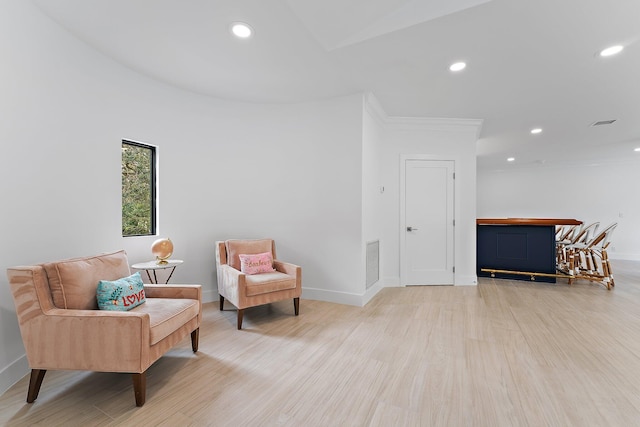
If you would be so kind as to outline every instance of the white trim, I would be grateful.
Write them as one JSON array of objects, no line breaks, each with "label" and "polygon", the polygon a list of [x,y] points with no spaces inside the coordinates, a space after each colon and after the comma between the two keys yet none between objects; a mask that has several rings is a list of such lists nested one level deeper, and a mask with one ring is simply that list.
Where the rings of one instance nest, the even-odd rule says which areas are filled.
[{"label": "white trim", "polygon": [[384,281],[385,287],[402,287],[400,284],[400,277],[398,276],[386,276],[388,277],[384,277]]},{"label": "white trim", "polygon": [[640,254],[636,253],[620,253],[608,251],[608,255],[610,260],[621,260],[636,261],[640,260]]},{"label": "white trim", "polygon": [[456,132],[468,130],[474,131],[476,138],[479,134],[484,120],[478,119],[439,118],[413,117],[399,117],[387,117],[386,124],[388,128],[401,129],[414,129],[438,131]]},{"label": "white trim", "polygon": [[442,118],[420,117],[389,116],[373,93],[369,92],[364,94],[364,106],[366,111],[381,125],[386,128],[403,129],[415,129],[441,131],[457,131],[474,130],[476,141],[480,136],[484,120],[480,119]]},{"label": "white trim", "polygon": [[509,164],[508,168],[501,166],[492,166],[477,170],[483,173],[495,173],[510,172],[515,169],[520,170],[536,169],[539,170],[547,170],[560,169],[565,170],[569,168],[583,169],[589,167],[599,171],[604,166],[612,167],[618,165],[638,164],[640,161],[639,157],[629,156],[627,158],[621,159],[616,159],[598,158],[597,160],[585,161],[581,161],[572,159],[561,159],[557,158],[543,163]]},{"label": "white trim", "polygon": [[375,96],[371,93],[366,93],[364,96],[364,108],[369,114],[376,122],[379,126],[385,127],[388,119],[388,116],[379,102]]},{"label": "white trim", "polygon": [[314,288],[303,287],[302,292],[302,298],[304,299],[315,300],[361,307],[365,306],[379,292],[386,287],[383,281],[381,279],[364,292],[364,294],[357,294]]},{"label": "white trim", "polygon": [[456,275],[455,274],[454,281],[454,285],[457,286],[477,286],[478,282],[477,276],[473,275],[468,276]]},{"label": "white trim", "polygon": [[0,394],[5,392],[16,383],[29,373],[30,370],[26,355],[23,355],[12,363],[10,364],[1,371],[0,372]]},{"label": "white trim", "polygon": [[379,280],[378,281],[365,291],[365,293],[362,297],[361,302],[361,306],[365,306],[376,294],[385,287],[382,282],[383,281]]},{"label": "white trim", "polygon": [[357,294],[314,288],[303,287],[302,292],[302,299],[315,300],[361,307],[365,306],[379,292],[386,287],[383,281],[379,280],[362,294]]},{"label": "white trim", "polygon": [[[322,289],[303,287],[302,292],[302,298],[305,299],[315,300],[356,306],[362,307],[363,295]],[[373,288],[378,285],[374,285]]]}]

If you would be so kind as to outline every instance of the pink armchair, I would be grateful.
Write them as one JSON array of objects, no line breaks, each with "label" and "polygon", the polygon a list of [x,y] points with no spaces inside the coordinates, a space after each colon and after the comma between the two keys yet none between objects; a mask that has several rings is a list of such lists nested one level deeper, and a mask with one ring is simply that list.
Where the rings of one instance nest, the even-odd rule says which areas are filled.
[{"label": "pink armchair", "polygon": [[46,370],[84,370],[132,373],[136,405],[141,407],[145,402],[147,368],[190,333],[193,352],[198,350],[199,328],[202,314],[201,285],[145,285],[146,302],[128,311],[99,311],[96,300],[96,290],[99,280],[115,280],[130,275],[126,252],[120,251],[113,253],[29,266],[9,268],[7,272],[29,365],[32,370],[26,402],[31,403],[37,398]]},{"label": "pink armchair", "polygon": [[[220,297],[220,310],[223,310],[225,298],[237,308],[237,330],[242,328],[244,309],[273,302],[293,298],[295,316],[299,315],[299,300],[301,293],[301,267],[277,260],[274,241],[270,239],[262,239],[260,240],[229,240],[216,242],[216,261],[218,285],[218,290]],[[257,254],[271,252],[274,261],[273,266],[276,271],[267,273],[249,275],[241,272],[240,254]]]}]

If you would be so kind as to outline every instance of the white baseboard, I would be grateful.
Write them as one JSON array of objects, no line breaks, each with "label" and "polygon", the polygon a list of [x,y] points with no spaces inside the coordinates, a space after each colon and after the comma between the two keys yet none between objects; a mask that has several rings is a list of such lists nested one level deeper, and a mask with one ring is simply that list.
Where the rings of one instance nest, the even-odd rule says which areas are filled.
[{"label": "white baseboard", "polygon": [[397,278],[389,278],[387,277],[382,280],[380,280],[374,284],[362,294],[347,293],[338,291],[333,291],[321,289],[303,287],[302,292],[302,298],[307,299],[323,301],[362,307],[366,305],[379,292],[386,287],[399,287]]},{"label": "white baseboard", "polygon": [[218,290],[207,290],[202,292],[202,301],[203,303],[207,303],[217,301],[219,301],[219,295],[217,291]]},{"label": "white baseboard", "polygon": [[[303,287],[302,292],[302,298],[307,299],[324,301],[357,306],[364,306],[381,290],[386,287],[402,287],[399,283],[399,278],[395,277],[385,277],[383,281],[379,281],[369,288],[363,295],[313,288],[307,288]],[[477,277],[473,275],[471,276],[456,276],[454,286],[477,286]]]},{"label": "white baseboard", "polygon": [[313,288],[303,287],[302,290],[302,298],[307,299],[323,301],[362,307],[363,294],[361,295],[350,293]]},{"label": "white baseboard", "polygon": [[397,276],[386,276],[385,278],[384,276],[384,281],[385,287],[401,287],[400,282],[400,278]]},{"label": "white baseboard", "polygon": [[464,276],[456,274],[455,277],[455,281],[454,285],[457,286],[477,286],[477,276],[473,275]]},{"label": "white baseboard", "polygon": [[[0,372],[0,395],[6,391],[17,382],[27,375],[30,371],[26,355],[23,355]],[[25,387],[25,397],[27,391]]]},{"label": "white baseboard", "polygon": [[385,287],[382,281],[379,280],[379,281],[373,284],[370,288],[366,290],[364,295],[362,297],[362,306],[366,305],[379,291]]},{"label": "white baseboard", "polygon": [[[472,286],[477,286],[477,276],[473,275],[466,276],[455,274],[455,281],[454,285],[459,286],[471,285]],[[400,277],[385,277],[384,279],[385,287],[403,287],[400,283]]]},{"label": "white baseboard", "polygon": [[609,255],[609,259],[614,260],[621,260],[636,261],[640,261],[640,254],[624,253],[609,252],[608,255]]}]

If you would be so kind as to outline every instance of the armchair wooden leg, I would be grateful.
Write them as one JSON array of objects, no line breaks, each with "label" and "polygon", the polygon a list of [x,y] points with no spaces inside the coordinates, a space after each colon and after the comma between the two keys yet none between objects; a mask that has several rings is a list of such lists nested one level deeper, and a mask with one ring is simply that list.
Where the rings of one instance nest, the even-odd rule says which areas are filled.
[{"label": "armchair wooden leg", "polygon": [[224,297],[221,295],[219,295],[219,307],[220,311],[223,311],[224,301]]},{"label": "armchair wooden leg", "polygon": [[141,373],[136,373],[132,374],[134,391],[136,404],[137,407],[140,407],[144,405],[146,398],[146,371]]},{"label": "armchair wooden leg", "polygon": [[33,403],[36,399],[39,393],[40,388],[44,377],[46,373],[46,370],[32,369],[30,379],[28,390],[27,399],[27,403]]},{"label": "armchair wooden leg", "polygon": [[243,319],[244,309],[238,309],[237,312],[237,329],[240,330],[242,329],[242,325]]},{"label": "armchair wooden leg", "polygon": [[199,328],[198,328],[191,332],[191,339],[192,349],[194,353],[198,351],[199,339]]},{"label": "armchair wooden leg", "polygon": [[299,314],[299,297],[293,299],[294,305],[294,312],[297,317]]}]

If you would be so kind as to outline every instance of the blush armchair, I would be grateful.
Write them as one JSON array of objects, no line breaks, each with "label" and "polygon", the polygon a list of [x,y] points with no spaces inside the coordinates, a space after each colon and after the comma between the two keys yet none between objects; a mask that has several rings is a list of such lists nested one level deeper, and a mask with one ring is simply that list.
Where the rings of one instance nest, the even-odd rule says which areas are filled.
[{"label": "blush armchair", "polygon": [[113,253],[28,266],[9,268],[7,273],[31,374],[26,402],[32,403],[37,398],[46,370],[80,370],[132,373],[136,406],[145,404],[146,388],[146,370],[167,351],[190,334],[192,350],[198,351],[199,328],[202,316],[201,285],[144,285],[146,302],[128,311],[113,311],[99,310],[96,299],[97,285],[100,280],[116,280],[130,275],[126,252],[120,251]]},{"label": "blush armchair", "polygon": [[[301,293],[301,267],[293,264],[281,261],[276,258],[275,242],[271,239],[262,239],[258,240],[229,240],[216,242],[216,261],[220,310],[223,311],[225,298],[237,308],[237,330],[242,329],[244,309],[286,299],[292,298],[294,305],[294,315],[299,315],[299,301]],[[241,271],[240,255],[252,255],[271,252],[273,260],[273,272],[257,274],[246,274]]]}]

